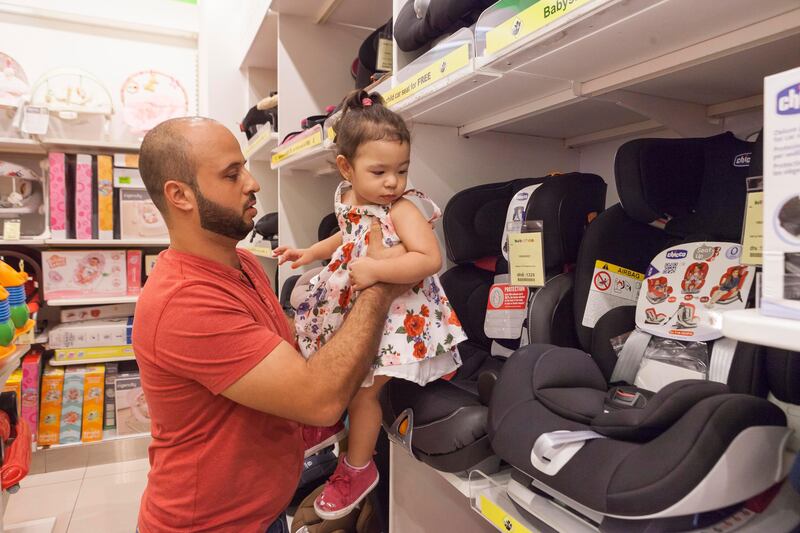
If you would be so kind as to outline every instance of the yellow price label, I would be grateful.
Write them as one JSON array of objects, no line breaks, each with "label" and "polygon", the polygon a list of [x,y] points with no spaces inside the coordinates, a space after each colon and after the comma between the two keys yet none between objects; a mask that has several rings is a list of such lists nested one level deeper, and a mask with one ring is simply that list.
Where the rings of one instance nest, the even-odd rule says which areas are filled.
[{"label": "yellow price label", "polygon": [[269,141],[269,139],[273,134],[271,128],[264,128],[250,141],[243,151],[243,155],[248,158],[267,142]]},{"label": "yellow price label", "polygon": [[382,94],[387,107],[391,107],[439,81],[469,65],[469,44],[465,43],[428,67],[418,72],[407,80],[396,87]]},{"label": "yellow price label", "polygon": [[596,0],[540,0],[531,6],[497,26],[486,34],[486,48],[487,54],[493,54],[507,47],[521,39],[539,30],[583,6]]},{"label": "yellow price label", "polygon": [[761,265],[763,260],[763,191],[748,193],[744,226],[742,238],[742,254],[741,263],[748,265]]},{"label": "yellow price label", "polygon": [[644,274],[622,267],[609,263],[605,261],[597,260],[596,263],[595,268],[605,270],[610,272],[628,277],[634,279],[638,281],[643,281],[645,278]]},{"label": "yellow price label", "polygon": [[508,234],[510,274],[510,281],[513,286],[529,286],[540,287],[544,285],[544,262],[541,231],[530,233],[512,233]]},{"label": "yellow price label", "polygon": [[480,508],[481,512],[488,520],[502,531],[513,533],[536,533],[524,526],[514,518],[507,514],[503,509],[483,495],[480,495]]},{"label": "yellow price label", "polygon": [[327,138],[332,141],[334,141],[336,136],[336,135],[335,131],[333,127],[328,127],[327,130]]},{"label": "yellow price label", "polygon": [[318,146],[322,144],[322,131],[316,131],[316,132],[307,137],[290,144],[272,155],[271,162],[273,166],[288,158],[302,152]]},{"label": "yellow price label", "polygon": [[252,253],[257,256],[270,258],[273,257],[272,250],[271,246],[267,245],[268,246],[261,246],[255,245],[257,246],[248,246],[246,249]]}]

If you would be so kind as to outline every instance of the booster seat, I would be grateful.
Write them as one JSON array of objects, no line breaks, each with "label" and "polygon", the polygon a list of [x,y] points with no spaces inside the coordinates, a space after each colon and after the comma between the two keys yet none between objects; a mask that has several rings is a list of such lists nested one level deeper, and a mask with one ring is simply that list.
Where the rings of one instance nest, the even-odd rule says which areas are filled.
[{"label": "booster seat", "polygon": [[[507,492],[515,502],[560,531],[684,531],[697,529],[738,512],[740,503],[768,489],[785,477],[784,447],[789,434],[781,409],[759,396],[765,393],[763,348],[720,338],[713,342],[707,379],[667,379],[652,388],[634,386],[644,368],[642,360],[625,356],[634,331],[618,357],[611,340],[634,329],[635,324],[668,329],[673,336],[697,336],[710,330],[701,310],[709,306],[721,311],[750,286],[743,275],[754,267],[726,269],[712,297],[697,299],[703,280],[692,259],[717,269],[737,256],[745,201],[747,169],[733,164],[737,157],[752,151],[752,145],[728,133],[708,138],[686,139],[641,139],[625,143],[618,151],[614,168],[621,202],[602,213],[586,231],[575,269],[574,318],[579,349],[535,343],[520,349],[505,363],[493,392],[489,410],[489,434],[494,451],[515,468]],[[648,274],[637,310],[633,300],[610,302],[591,296],[605,264],[627,272]],[[676,280],[674,293],[667,289],[667,266],[672,259],[686,269],[687,284]],[[654,301],[678,307],[672,316],[653,307]],[[695,345],[685,344],[674,351],[681,359]],[[656,338],[645,336],[638,350],[649,349]]]},{"label": "booster seat", "polygon": [[[606,185],[600,177],[592,174],[571,173],[548,177],[523,179],[474,187],[455,194],[444,210],[443,225],[447,255],[456,265],[441,276],[442,285],[462,324],[469,340],[458,345],[463,364],[450,381],[438,380],[423,387],[404,380],[392,380],[384,389],[381,397],[384,425],[390,438],[400,442],[420,460],[439,470],[451,472],[462,472],[478,465],[485,469],[496,469],[499,463],[489,445],[486,424],[491,386],[506,356],[516,348],[531,341],[575,345],[571,303],[572,276],[567,271],[576,258],[578,246],[588,221],[604,208]],[[526,292],[517,311],[495,321],[496,310],[487,311],[490,294],[509,286],[509,265],[504,252],[506,224],[542,219],[546,282],[543,288]]]}]

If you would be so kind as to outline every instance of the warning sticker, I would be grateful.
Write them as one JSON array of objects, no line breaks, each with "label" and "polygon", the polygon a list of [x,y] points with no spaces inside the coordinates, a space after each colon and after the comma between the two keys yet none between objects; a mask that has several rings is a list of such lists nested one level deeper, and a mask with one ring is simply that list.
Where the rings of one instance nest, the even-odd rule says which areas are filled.
[{"label": "warning sticker", "polygon": [[495,339],[516,339],[520,338],[524,321],[526,317],[529,294],[529,288],[522,286],[515,286],[505,283],[500,283],[492,286],[489,292],[484,329],[487,337]]},{"label": "warning sticker", "polygon": [[615,307],[635,305],[644,278],[644,274],[603,261],[596,261],[589,294],[582,322],[583,326],[594,327],[600,317]]}]

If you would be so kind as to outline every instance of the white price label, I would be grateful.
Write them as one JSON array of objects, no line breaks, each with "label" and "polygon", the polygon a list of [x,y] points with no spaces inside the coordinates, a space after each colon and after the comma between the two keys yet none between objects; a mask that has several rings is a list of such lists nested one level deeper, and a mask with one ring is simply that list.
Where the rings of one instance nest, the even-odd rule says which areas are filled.
[{"label": "white price label", "polygon": [[8,241],[16,241],[20,239],[21,231],[21,222],[18,218],[14,220],[5,220],[3,227],[3,240]]},{"label": "white price label", "polygon": [[48,109],[44,107],[26,106],[21,129],[24,132],[30,134],[43,135],[47,133],[49,126],[50,115]]}]

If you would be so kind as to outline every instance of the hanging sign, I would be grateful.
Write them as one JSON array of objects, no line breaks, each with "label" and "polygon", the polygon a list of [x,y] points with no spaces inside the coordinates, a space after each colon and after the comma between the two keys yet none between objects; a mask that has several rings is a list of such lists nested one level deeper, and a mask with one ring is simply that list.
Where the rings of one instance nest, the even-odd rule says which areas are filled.
[{"label": "hanging sign", "polygon": [[322,131],[318,128],[316,131],[308,136],[290,143],[290,144],[284,147],[281,147],[274,152],[271,159],[271,162],[273,166],[292,156],[320,145],[322,144]]}]

